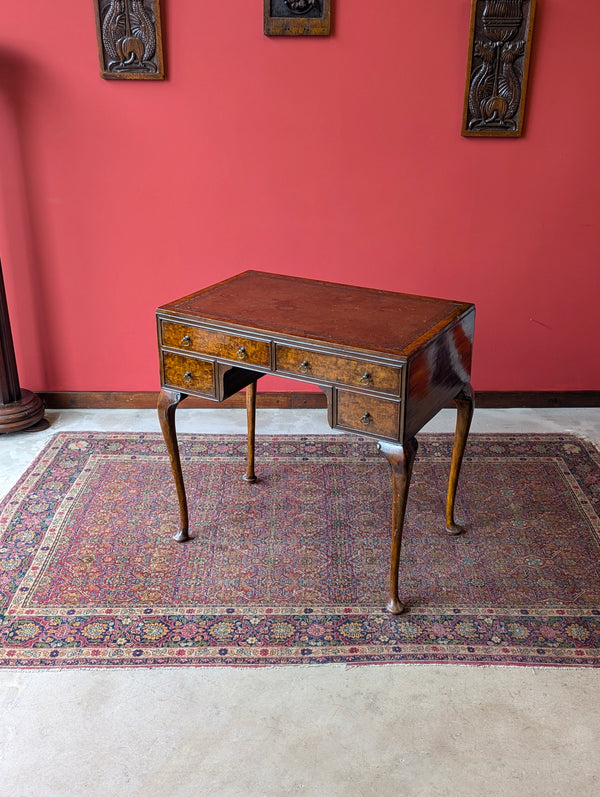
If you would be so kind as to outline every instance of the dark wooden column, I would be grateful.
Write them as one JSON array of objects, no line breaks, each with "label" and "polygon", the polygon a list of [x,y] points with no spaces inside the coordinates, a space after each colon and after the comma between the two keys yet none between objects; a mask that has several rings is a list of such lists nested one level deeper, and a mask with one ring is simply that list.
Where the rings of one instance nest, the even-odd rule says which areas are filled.
[{"label": "dark wooden column", "polygon": [[15,356],[2,271],[0,262],[0,433],[14,432],[26,429],[35,430],[45,428],[49,425],[44,418],[44,407],[40,398],[31,392],[20,388]]}]

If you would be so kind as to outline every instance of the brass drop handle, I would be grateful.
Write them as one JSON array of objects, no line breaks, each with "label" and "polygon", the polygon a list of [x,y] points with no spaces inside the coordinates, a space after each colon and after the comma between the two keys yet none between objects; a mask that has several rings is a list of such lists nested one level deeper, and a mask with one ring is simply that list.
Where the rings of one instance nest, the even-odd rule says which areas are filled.
[{"label": "brass drop handle", "polygon": [[365,371],[360,379],[360,384],[364,385],[368,385],[372,382],[372,378],[371,374],[367,371]]},{"label": "brass drop handle", "polygon": [[242,360],[246,360],[247,354],[245,347],[244,348],[243,346],[238,349],[236,354],[238,359]]},{"label": "brass drop handle", "polygon": [[181,340],[180,344],[184,347],[189,347],[191,344],[191,339],[189,335],[185,335]]},{"label": "brass drop handle", "polygon": [[310,368],[310,364],[307,360],[303,360],[299,366],[298,371],[304,374],[305,374],[309,372]]},{"label": "brass drop handle", "polygon": [[188,371],[184,373],[182,378],[184,382],[188,384],[192,382],[193,377],[192,372]]},{"label": "brass drop handle", "polygon": [[373,419],[369,412],[365,412],[360,419],[360,422],[365,426],[367,426],[371,424]]}]

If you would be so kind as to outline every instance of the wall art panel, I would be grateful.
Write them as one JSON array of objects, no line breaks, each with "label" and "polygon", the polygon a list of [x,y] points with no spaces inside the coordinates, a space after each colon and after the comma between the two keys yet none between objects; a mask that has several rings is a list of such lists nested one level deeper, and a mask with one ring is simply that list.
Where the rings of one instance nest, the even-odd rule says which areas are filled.
[{"label": "wall art panel", "polygon": [[94,0],[101,76],[108,79],[135,79],[160,80],[164,78],[160,7],[160,0]]},{"label": "wall art panel", "polygon": [[264,0],[264,34],[272,36],[286,35],[291,36],[316,35],[326,36],[331,34],[331,0]]},{"label": "wall art panel", "polygon": [[472,0],[470,35],[462,130],[463,136],[518,136],[522,134],[535,8],[535,0]]}]

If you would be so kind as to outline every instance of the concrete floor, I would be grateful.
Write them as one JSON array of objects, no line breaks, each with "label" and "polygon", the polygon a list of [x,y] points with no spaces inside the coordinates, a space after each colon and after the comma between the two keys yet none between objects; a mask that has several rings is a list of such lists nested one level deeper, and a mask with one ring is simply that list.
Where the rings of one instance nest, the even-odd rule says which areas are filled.
[{"label": "concrete floor", "polygon": [[[580,795],[600,794],[600,670],[416,665],[350,667],[326,665],[293,668],[22,672],[0,671],[0,797],[93,796],[182,797],[202,795],[264,797],[287,795],[401,797],[455,795],[463,797]],[[48,411],[51,427],[45,432],[0,436],[0,497],[8,490],[50,436],[58,430],[159,430],[154,411]],[[477,410],[472,431],[573,432],[600,444],[600,409],[582,410]],[[257,433],[331,433],[322,410],[258,410]],[[246,416],[242,410],[178,410],[179,431],[244,432]],[[425,431],[452,431],[455,415],[445,410]]]}]

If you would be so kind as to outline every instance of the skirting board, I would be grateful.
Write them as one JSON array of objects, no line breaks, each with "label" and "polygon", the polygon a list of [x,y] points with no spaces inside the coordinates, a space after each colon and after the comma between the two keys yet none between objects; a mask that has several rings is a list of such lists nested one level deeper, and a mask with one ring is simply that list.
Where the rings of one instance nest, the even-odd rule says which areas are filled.
[{"label": "skirting board", "polygon": [[[561,392],[539,391],[482,391],[476,393],[476,408],[559,408],[596,407],[600,406],[600,391],[565,391]],[[78,392],[44,392],[38,393],[48,409],[139,409],[156,408],[158,392],[96,391],[80,391]],[[305,408],[326,408],[326,396],[320,392],[257,392],[257,406],[261,408],[294,409]],[[182,406],[189,408],[240,408],[245,406],[244,395],[238,393],[220,404],[208,400],[191,397],[187,398]]]}]

